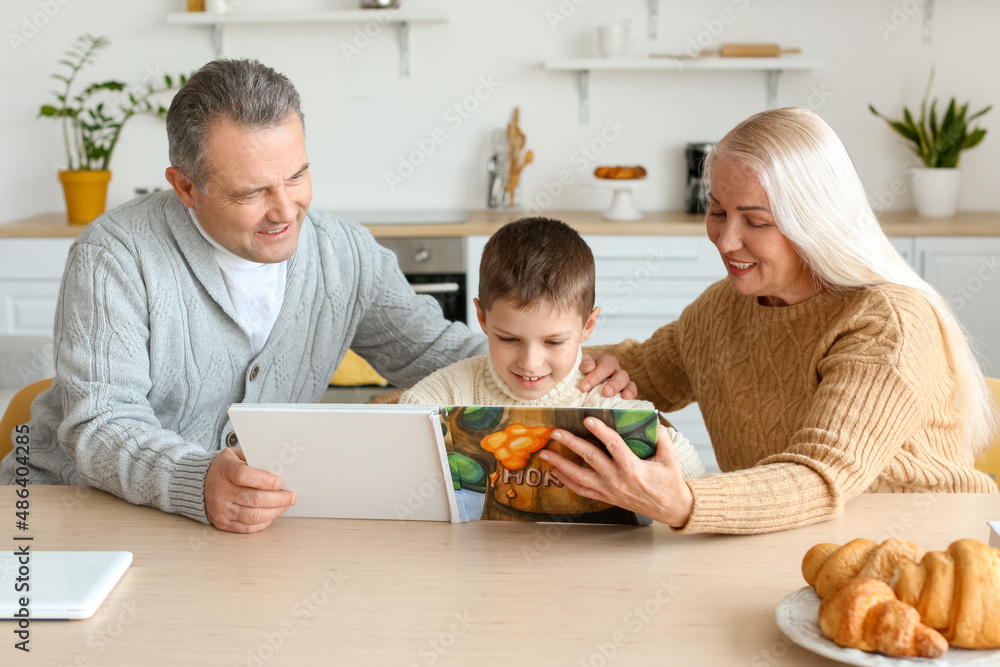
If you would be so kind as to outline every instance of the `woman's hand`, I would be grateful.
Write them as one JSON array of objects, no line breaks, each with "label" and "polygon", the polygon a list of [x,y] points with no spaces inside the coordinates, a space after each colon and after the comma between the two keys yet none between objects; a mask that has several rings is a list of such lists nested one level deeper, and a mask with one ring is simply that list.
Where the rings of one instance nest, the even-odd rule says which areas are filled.
[{"label": "woman's hand", "polygon": [[620,368],[619,360],[612,355],[599,355],[596,360],[587,353],[583,353],[580,370],[586,374],[581,384],[581,391],[587,392],[602,382],[608,380],[601,394],[608,398],[620,392],[622,399],[628,400],[637,398],[637,387],[635,383],[630,381],[628,373]]},{"label": "woman's hand", "polygon": [[550,437],[577,453],[591,469],[579,466],[550,450],[541,450],[538,455],[556,468],[556,475],[568,488],[582,496],[606,502],[641,514],[676,528],[681,528],[687,523],[693,508],[693,496],[682,475],[679,455],[665,427],[661,424],[658,429],[657,451],[649,460],[642,460],[635,456],[618,433],[596,418],[588,417],[584,422],[588,429],[606,445],[610,458],[595,445],[562,429],[555,430]]}]

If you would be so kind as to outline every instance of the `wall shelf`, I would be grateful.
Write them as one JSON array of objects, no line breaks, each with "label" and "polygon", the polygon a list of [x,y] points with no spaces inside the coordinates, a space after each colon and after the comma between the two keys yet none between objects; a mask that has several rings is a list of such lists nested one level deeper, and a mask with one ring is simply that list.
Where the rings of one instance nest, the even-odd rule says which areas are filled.
[{"label": "wall shelf", "polygon": [[734,71],[738,70],[763,71],[767,73],[767,108],[776,108],[778,81],[781,73],[785,71],[805,71],[824,67],[826,62],[790,56],[772,58],[726,58],[716,57],[691,59],[663,57],[637,58],[586,58],[549,60],[542,63],[545,69],[556,71],[572,71],[578,73],[580,92],[580,123],[589,123],[591,98],[590,77],[592,71],[717,71]]},{"label": "wall shelf", "polygon": [[225,58],[224,31],[228,26],[259,24],[333,23],[391,24],[397,26],[400,46],[400,75],[405,78],[410,75],[410,44],[409,29],[411,23],[447,23],[450,19],[447,11],[432,9],[384,9],[360,10],[284,12],[234,12],[221,14],[209,12],[174,12],[167,15],[168,24],[195,26],[211,28],[215,58]]}]

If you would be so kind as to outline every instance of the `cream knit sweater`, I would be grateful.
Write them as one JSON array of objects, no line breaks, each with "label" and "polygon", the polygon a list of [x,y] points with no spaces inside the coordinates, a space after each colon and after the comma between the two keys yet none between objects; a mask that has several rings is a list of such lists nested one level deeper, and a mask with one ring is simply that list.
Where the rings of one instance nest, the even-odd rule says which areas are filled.
[{"label": "cream knit sweater", "polygon": [[962,426],[950,398],[955,384],[935,311],[919,294],[905,287],[891,286],[824,293],[791,307],[763,307],[752,297],[738,295],[725,279],[711,286],[673,322],[664,326],[643,343],[632,340],[602,350],[615,354],[638,387],[640,395],[668,413],[697,400],[723,474],[687,481],[694,495],[694,511],[682,532],[757,533],[787,529],[834,518],[842,512],[845,502],[863,492],[997,492],[997,484],[974,468],[974,457],[962,438]]},{"label": "cream knit sweater", "polygon": [[[570,373],[547,394],[537,399],[525,400],[512,391],[495,369],[488,356],[472,357],[455,363],[431,374],[401,396],[399,402],[404,404],[447,405],[567,406],[633,409],[653,409],[653,404],[647,401],[621,399],[620,394],[609,397],[602,396],[603,383],[585,393],[579,389],[584,375],[579,369],[583,351],[578,351],[574,372]],[[703,462],[689,441],[672,427],[668,427],[669,434],[678,451],[684,477],[700,477],[706,474]]]}]

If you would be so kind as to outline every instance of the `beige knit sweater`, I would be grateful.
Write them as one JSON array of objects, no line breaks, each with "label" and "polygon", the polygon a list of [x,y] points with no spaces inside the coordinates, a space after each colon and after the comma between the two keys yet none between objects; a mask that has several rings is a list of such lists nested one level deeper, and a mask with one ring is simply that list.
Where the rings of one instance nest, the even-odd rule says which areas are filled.
[{"label": "beige knit sweater", "polygon": [[847,500],[865,492],[998,492],[995,482],[974,468],[973,454],[963,442],[961,423],[950,402],[954,383],[935,310],[920,295],[907,288],[893,286],[824,293],[791,307],[763,307],[752,297],[738,295],[725,279],[709,287],[675,322],[665,325],[644,342],[629,340],[610,348],[638,386],[640,395],[668,413],[697,400],[723,474],[687,481],[694,495],[693,514],[681,532],[760,533],[797,527],[839,516]]},{"label": "beige knit sweater", "polygon": [[[522,399],[509,387],[493,366],[488,356],[473,357],[455,363],[431,374],[400,397],[399,403],[430,405],[491,405],[560,407],[564,406],[637,409],[653,409],[653,404],[647,401],[621,399],[620,394],[609,397],[602,396],[603,383],[585,393],[579,389],[584,375],[579,369],[582,352],[578,352],[574,370],[544,396],[531,400]],[[678,451],[683,475],[687,477],[700,477],[707,474],[703,462],[689,441],[673,428],[668,427],[669,434]]]}]

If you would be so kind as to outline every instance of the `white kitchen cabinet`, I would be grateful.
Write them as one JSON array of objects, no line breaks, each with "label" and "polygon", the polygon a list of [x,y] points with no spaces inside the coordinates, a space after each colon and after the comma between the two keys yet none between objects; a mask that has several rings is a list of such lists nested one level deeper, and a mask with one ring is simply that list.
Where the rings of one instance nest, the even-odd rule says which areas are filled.
[{"label": "white kitchen cabinet", "polygon": [[970,336],[985,373],[992,377],[1000,377],[1000,274],[1000,237],[915,237],[915,249],[918,269],[921,275],[946,298]]},{"label": "white kitchen cabinet", "polygon": [[69,249],[75,239],[69,238],[0,238],[0,335],[33,335],[52,336],[57,297]]}]

